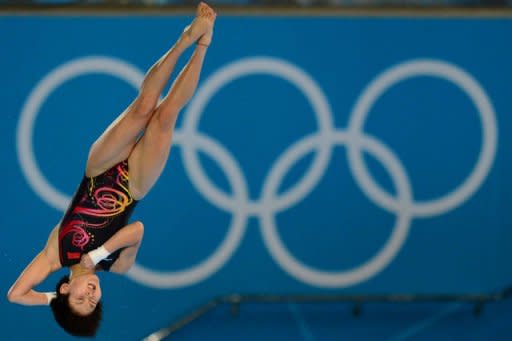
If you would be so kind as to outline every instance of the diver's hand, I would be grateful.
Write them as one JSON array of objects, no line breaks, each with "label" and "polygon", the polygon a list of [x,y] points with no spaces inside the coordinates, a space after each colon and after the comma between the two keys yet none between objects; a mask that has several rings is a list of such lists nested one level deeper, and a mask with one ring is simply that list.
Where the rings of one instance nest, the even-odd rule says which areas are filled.
[{"label": "diver's hand", "polygon": [[95,264],[93,262],[91,258],[88,254],[83,254],[81,258],[80,264],[83,268],[88,269],[93,269],[95,268]]}]

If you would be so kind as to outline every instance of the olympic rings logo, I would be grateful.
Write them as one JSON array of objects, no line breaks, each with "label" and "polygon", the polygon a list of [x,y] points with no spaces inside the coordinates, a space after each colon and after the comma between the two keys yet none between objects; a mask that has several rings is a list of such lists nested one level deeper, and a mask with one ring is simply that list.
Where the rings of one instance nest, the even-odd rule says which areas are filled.
[{"label": "olympic rings logo", "polygon": [[[404,62],[387,69],[370,82],[357,100],[345,130],[334,128],[333,115],[328,100],[314,80],[300,68],[280,59],[265,57],[254,57],[239,60],[221,68],[208,78],[198,90],[184,114],[183,126],[176,130],[173,144],[180,146],[186,171],[195,189],[210,203],[220,209],[233,214],[228,234],[209,258],[189,269],[173,272],[156,271],[136,263],[127,275],[135,281],[154,288],[176,288],[189,286],[206,279],[219,270],[233,254],[241,241],[249,218],[255,217],[259,220],[263,240],[272,257],[281,268],[296,279],[312,286],[327,288],[342,288],[360,283],[376,275],[390,263],[404,244],[413,219],[437,216],[459,207],[476,192],[486,178],[494,162],[497,143],[497,125],[493,105],[481,85],[469,74],[455,65],[439,60],[421,59]],[[387,145],[364,132],[365,121],[374,103],[390,88],[403,81],[418,76],[436,77],[451,82],[464,92],[478,111],[482,129],[482,143],[477,162],[467,178],[452,191],[438,198],[427,201],[415,201],[407,171],[401,161]],[[376,205],[397,216],[393,231],[383,247],[373,257],[354,269],[336,272],[321,271],[301,262],[291,254],[280,238],[275,219],[276,214],[297,204],[308,196],[325,174],[335,146],[347,147],[350,171],[364,194]],[[264,74],[282,78],[299,89],[312,107],[318,126],[318,131],[297,141],[284,152],[271,168],[264,181],[259,200],[250,200],[247,180],[233,155],[216,139],[199,132],[198,124],[208,102],[220,88],[237,79],[254,74]],[[138,89],[144,77],[144,73],[126,62],[108,57],[85,57],[68,62],[52,71],[39,82],[24,104],[17,132],[17,151],[22,170],[33,190],[49,205],[64,211],[70,198],[53,187],[42,174],[35,160],[32,144],[34,124],[39,109],[51,92],[74,77],[91,73],[104,73],[125,81]],[[205,153],[218,164],[225,174],[231,188],[231,194],[223,192],[206,175],[199,161],[198,151]],[[392,180],[396,193],[392,195],[381,188],[368,171],[363,158],[363,152],[369,153],[382,164]],[[296,162],[313,151],[316,155],[307,171],[294,187],[279,195],[278,190],[283,179]]]}]

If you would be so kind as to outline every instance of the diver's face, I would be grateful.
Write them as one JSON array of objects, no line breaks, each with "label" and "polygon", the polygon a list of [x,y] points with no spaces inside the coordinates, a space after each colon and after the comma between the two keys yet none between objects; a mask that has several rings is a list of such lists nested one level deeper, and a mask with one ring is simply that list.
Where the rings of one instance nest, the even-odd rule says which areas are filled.
[{"label": "diver's face", "polygon": [[92,274],[87,275],[82,275],[74,278],[67,284],[62,284],[60,292],[63,294],[69,294],[69,303],[73,311],[74,311],[80,315],[87,315],[93,312],[102,295],[98,276]]}]

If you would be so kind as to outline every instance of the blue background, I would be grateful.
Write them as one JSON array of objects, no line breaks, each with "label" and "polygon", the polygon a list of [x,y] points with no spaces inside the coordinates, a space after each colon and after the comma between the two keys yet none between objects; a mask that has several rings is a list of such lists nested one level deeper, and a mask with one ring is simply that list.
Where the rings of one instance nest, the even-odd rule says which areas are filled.
[{"label": "blue background", "polygon": [[[259,220],[250,217],[245,235],[232,258],[220,270],[204,280],[185,288],[155,289],[118,275],[102,275],[106,316],[98,338],[108,340],[137,340],[214,296],[232,292],[299,293],[394,293],[484,293],[499,290],[512,282],[511,256],[512,231],[509,205],[512,201],[511,166],[511,109],[512,51],[510,44],[512,21],[507,19],[457,18],[273,17],[220,17],[202,74],[203,81],[224,65],[247,57],[264,56],[282,59],[301,68],[318,83],[329,101],[336,129],[346,129],[353,106],[365,87],[379,74],[398,63],[420,58],[438,59],[454,64],[470,74],[483,86],[495,109],[498,126],[498,142],[496,156],[488,177],[469,200],[440,216],[412,219],[410,232],[401,250],[387,267],[369,279],[345,288],[327,289],[304,283],[285,272],[271,257],[262,240]],[[168,49],[191,18],[186,16],[7,16],[0,17],[0,98],[3,122],[0,126],[2,175],[0,265],[4,270],[0,288],[4,293],[36,253],[43,247],[49,232],[63,214],[37,196],[22,174],[16,153],[16,130],[22,107],[32,90],[45,75],[67,61],[87,56],[110,56],[126,61],[144,72]],[[384,94],[370,112],[364,131],[385,143],[403,163],[417,201],[439,198],[452,190],[468,176],[477,159],[482,140],[479,115],[467,96],[452,84],[439,78],[415,77],[396,85]],[[329,167],[321,181],[306,198],[276,217],[281,238],[291,252],[305,264],[326,271],[348,270],[361,265],[380,249],[392,231],[395,215],[377,206],[364,195],[349,171],[345,148],[335,147]],[[311,107],[299,90],[282,79],[263,75],[255,75],[235,80],[215,94],[201,118],[199,130],[218,141],[235,157],[248,183],[250,198],[258,202],[267,172],[288,146],[318,129]],[[452,324],[439,329],[436,340],[448,335],[466,335],[461,339],[507,339],[512,333],[503,321],[512,310],[505,305],[494,306],[486,319],[475,321],[466,306],[419,306],[414,314],[395,311],[397,317],[380,305],[368,318],[351,323],[353,334],[328,317],[338,313],[339,305],[329,309],[289,305],[284,308],[253,307],[249,324],[229,330],[229,322],[212,333],[228,316],[218,312],[184,339],[250,339],[246,332],[255,327],[253,339],[377,339],[401,336],[399,329],[457,311]],[[34,131],[34,152],[43,174],[59,190],[70,195],[81,179],[89,146],[105,128],[132,100],[137,92],[123,81],[106,75],[95,74],[75,78],[54,91],[40,109]],[[137,262],[162,272],[186,269],[209,257],[226,234],[232,215],[215,207],[197,192],[184,168],[180,147],[176,147],[158,184],[137,209],[133,218],[142,220],[146,227],[145,238]],[[65,339],[46,307],[30,308],[12,305],[4,299],[0,304],[3,340]],[[220,168],[204,153],[200,159],[212,181],[228,195],[233,191]],[[394,196],[395,190],[384,167],[367,154],[365,160],[380,185]],[[280,193],[295,185],[313,159],[310,153],[288,173]],[[40,290],[51,291],[61,272],[40,286]],[[375,316],[385,316],[396,321],[388,325]],[[267,325],[274,314],[281,327]],[[480,331],[463,328],[466,323]],[[367,328],[381,331],[374,335]],[[185,55],[176,70],[185,63]]]}]

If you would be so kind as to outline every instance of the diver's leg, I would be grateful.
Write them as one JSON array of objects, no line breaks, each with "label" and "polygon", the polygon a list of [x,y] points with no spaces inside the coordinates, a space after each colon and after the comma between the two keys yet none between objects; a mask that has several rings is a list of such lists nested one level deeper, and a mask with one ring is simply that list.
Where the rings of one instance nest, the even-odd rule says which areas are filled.
[{"label": "diver's leg", "polygon": [[207,26],[208,30],[198,43],[189,61],[177,77],[165,99],[156,108],[144,134],[133,150],[129,158],[130,178],[130,186],[133,196],[139,199],[146,195],[160,175],[168,158],[172,141],[173,132],[179,112],[187,103],[194,93],[197,86],[201,70],[207,50],[207,46],[210,42],[216,15],[211,8],[204,4],[203,9],[200,13],[196,22]]},{"label": "diver's leg", "polygon": [[[202,23],[197,24],[197,17],[192,24],[186,28],[178,40],[148,71],[141,86],[138,96],[116,120],[112,122],[99,138],[95,141],[90,150],[86,168],[86,175],[91,176],[97,175],[119,162],[128,158],[143,131],[153,115],[158,104],[161,93],[169,79],[176,63],[182,52],[200,39],[208,28]],[[200,5],[197,12],[204,11],[204,5]]]}]

